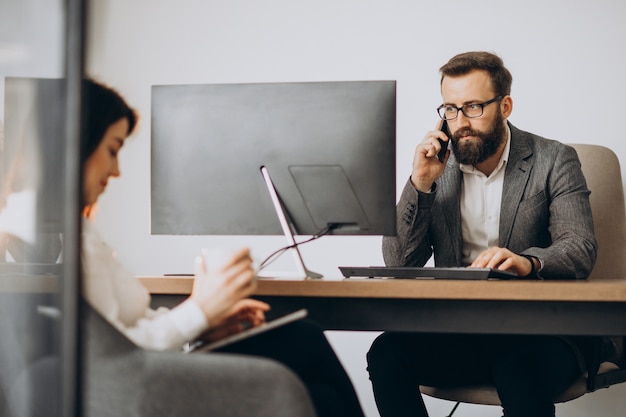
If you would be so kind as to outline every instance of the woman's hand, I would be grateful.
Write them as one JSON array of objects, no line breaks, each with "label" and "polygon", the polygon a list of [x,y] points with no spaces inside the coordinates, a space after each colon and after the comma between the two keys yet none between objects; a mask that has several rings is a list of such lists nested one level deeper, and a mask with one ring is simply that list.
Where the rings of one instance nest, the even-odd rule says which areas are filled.
[{"label": "woman's hand", "polygon": [[199,337],[199,338],[208,342],[212,342],[240,332],[245,329],[258,326],[265,323],[265,312],[271,309],[269,305],[261,301],[250,299],[244,299],[237,302],[228,310],[212,321],[210,329]]},{"label": "woman's hand", "polygon": [[210,328],[215,322],[219,323],[238,301],[250,295],[256,288],[256,281],[249,249],[243,248],[229,256],[223,264],[210,271],[207,266],[205,256],[197,256],[195,266],[195,280],[190,298],[197,302],[204,313]]}]

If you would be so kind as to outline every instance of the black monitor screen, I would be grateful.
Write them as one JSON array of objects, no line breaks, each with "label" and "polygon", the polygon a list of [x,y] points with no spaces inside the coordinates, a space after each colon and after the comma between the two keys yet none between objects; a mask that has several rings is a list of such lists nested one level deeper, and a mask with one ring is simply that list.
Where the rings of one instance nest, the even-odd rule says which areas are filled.
[{"label": "black monitor screen", "polygon": [[281,235],[281,226],[260,169],[266,167],[292,224],[293,234],[314,235],[332,223],[334,234],[367,235],[395,235],[396,81],[349,81],[333,82],[173,85],[152,86],[151,155],[151,234],[171,235]]}]

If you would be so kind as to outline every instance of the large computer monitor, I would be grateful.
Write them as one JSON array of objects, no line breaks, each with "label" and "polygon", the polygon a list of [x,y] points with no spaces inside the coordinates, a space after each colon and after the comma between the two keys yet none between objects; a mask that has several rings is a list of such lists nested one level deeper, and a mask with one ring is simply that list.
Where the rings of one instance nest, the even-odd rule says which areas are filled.
[{"label": "large computer monitor", "polygon": [[151,151],[151,233],[162,235],[277,235],[285,233],[280,212],[272,198],[273,189],[294,235],[314,235],[330,226],[330,234],[357,235],[395,235],[396,81],[343,81],[339,82],[313,82],[177,85],[158,85],[152,87]]}]

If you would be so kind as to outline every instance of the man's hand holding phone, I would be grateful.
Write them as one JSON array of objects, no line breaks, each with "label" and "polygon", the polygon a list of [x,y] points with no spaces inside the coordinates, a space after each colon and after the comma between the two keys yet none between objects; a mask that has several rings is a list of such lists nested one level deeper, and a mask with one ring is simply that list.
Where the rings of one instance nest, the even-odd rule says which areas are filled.
[{"label": "man's hand holding phone", "polygon": [[447,159],[448,152],[447,151],[449,143],[449,134],[447,122],[446,120],[442,120],[439,130],[443,132],[447,136],[447,141],[441,138],[437,138],[442,148],[437,152],[437,157],[439,161],[445,164],[445,162]]},{"label": "man's hand holding phone", "polygon": [[446,121],[443,120],[438,123],[436,130],[428,132],[424,139],[416,148],[413,163],[413,170],[411,176],[411,181],[413,185],[418,191],[425,192],[429,192],[432,188],[433,183],[443,174],[449,154],[447,147],[449,140],[447,125]]}]

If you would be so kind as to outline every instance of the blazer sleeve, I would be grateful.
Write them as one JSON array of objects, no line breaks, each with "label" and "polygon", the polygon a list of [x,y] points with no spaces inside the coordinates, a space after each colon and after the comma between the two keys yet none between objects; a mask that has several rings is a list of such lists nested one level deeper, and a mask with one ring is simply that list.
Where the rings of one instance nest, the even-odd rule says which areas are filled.
[{"label": "blazer sleeve", "polygon": [[418,192],[413,186],[409,179],[404,188],[396,208],[397,229],[396,236],[384,236],[382,246],[384,262],[388,266],[423,266],[430,258],[432,254],[432,249],[429,237],[429,227],[431,219],[431,211],[436,193],[436,189],[429,193]]},{"label": "blazer sleeve", "polygon": [[[597,254],[597,244],[595,239],[592,214],[589,199],[590,192],[587,186],[576,151],[570,146],[560,144],[556,147],[553,161],[535,165],[537,178],[545,178],[544,186],[545,194],[538,193],[528,198],[518,213],[520,225],[524,225],[524,219],[532,217],[532,213],[543,204],[541,200],[547,202],[549,244],[528,247],[520,253],[539,257],[544,265],[539,275],[543,279],[584,279],[589,275],[595,263]],[[527,234],[533,234],[532,230],[521,231]]]}]

